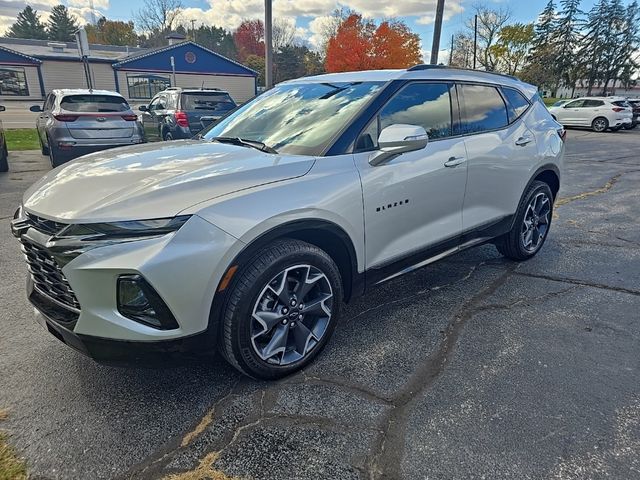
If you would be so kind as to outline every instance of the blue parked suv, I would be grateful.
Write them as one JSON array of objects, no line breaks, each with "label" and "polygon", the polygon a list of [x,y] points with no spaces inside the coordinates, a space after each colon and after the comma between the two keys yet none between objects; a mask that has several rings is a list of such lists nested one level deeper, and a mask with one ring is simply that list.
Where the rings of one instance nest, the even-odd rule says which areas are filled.
[{"label": "blue parked suv", "polygon": [[191,88],[171,87],[157,94],[148,105],[139,106],[139,110],[143,112],[141,119],[147,141],[183,139],[191,138],[203,129],[219,119],[237,106],[228,92],[213,88]]}]

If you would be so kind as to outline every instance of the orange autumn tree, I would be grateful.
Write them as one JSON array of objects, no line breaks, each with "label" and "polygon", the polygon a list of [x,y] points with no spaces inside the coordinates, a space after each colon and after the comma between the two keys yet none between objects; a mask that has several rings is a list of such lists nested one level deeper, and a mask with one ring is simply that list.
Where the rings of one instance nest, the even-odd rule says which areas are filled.
[{"label": "orange autumn tree", "polygon": [[405,68],[422,62],[419,36],[411,31],[403,21],[384,21],[378,27],[370,20],[366,20],[359,14],[353,13],[341,22],[334,36],[330,38],[327,47],[325,66],[327,72],[337,72],[373,69]]},{"label": "orange autumn tree", "polygon": [[360,14],[353,13],[343,20],[337,29],[335,35],[328,40],[325,62],[325,67],[327,72],[338,72],[360,70],[364,70],[372,68],[371,57],[371,39],[375,31],[375,25],[369,20],[364,21]]}]

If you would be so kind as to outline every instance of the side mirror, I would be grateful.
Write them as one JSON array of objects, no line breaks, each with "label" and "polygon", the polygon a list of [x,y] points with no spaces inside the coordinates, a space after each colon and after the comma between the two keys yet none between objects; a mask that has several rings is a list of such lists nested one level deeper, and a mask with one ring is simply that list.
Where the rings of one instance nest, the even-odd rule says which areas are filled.
[{"label": "side mirror", "polygon": [[148,107],[146,105],[142,105],[138,107],[139,111],[145,112],[148,111]]},{"label": "side mirror", "polygon": [[383,129],[378,140],[379,148],[379,152],[372,157],[369,162],[373,167],[384,163],[396,156],[408,152],[420,150],[426,147],[428,143],[428,136],[424,128],[420,126],[405,124],[393,124]]},{"label": "side mirror", "polygon": [[2,112],[6,111],[6,107],[4,106],[0,106],[0,112]]},{"label": "side mirror", "polygon": [[36,113],[44,111],[40,105],[34,105],[29,108],[30,111]]}]

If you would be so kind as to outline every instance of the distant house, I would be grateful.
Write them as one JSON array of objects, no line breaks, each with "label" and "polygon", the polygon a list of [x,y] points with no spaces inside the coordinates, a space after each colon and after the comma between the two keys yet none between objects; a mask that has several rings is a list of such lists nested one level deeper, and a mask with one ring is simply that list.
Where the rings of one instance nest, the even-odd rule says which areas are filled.
[{"label": "distant house", "polygon": [[[633,98],[640,98],[640,85],[635,85],[629,86],[620,81],[610,82],[605,95],[612,95]],[[573,93],[573,97],[577,97],[586,96],[588,91],[586,79],[578,82],[576,87]],[[557,93],[557,97],[562,98],[569,98],[572,94],[572,89],[564,87],[561,87]],[[592,88],[592,95],[601,95],[603,92],[603,85],[597,82]]]},{"label": "distant house", "polygon": [[[88,58],[94,88],[117,91],[133,103],[146,103],[156,93],[170,86],[219,88],[228,91],[237,103],[242,103],[255,96],[257,72],[191,41],[187,41],[179,34],[168,35],[169,45],[153,49],[91,44]],[[9,38],[0,38],[0,102],[11,99],[22,100],[42,100],[51,89],[65,88],[87,88],[86,78],[81,60],[75,43]],[[171,56],[175,67],[175,73],[172,67]]]}]

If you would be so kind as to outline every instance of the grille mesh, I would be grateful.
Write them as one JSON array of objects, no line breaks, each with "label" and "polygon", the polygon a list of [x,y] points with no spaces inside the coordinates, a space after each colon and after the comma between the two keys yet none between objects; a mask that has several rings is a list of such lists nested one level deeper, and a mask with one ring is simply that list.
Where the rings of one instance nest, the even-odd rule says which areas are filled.
[{"label": "grille mesh", "polygon": [[75,295],[61,269],[54,259],[44,248],[23,239],[22,242],[22,250],[25,256],[29,271],[33,279],[35,287],[42,293],[66,306],[79,310],[80,306]]}]

